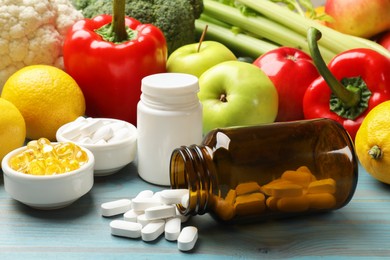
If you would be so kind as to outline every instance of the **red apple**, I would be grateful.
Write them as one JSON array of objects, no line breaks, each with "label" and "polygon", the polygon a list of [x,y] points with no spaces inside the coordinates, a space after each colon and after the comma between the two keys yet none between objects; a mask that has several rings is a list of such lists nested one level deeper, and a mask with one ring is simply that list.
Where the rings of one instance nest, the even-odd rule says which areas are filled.
[{"label": "red apple", "polygon": [[369,38],[375,35],[390,29],[390,0],[327,0],[325,4],[325,12],[333,18],[334,22],[326,22],[326,25],[338,31],[348,34],[366,38]]},{"label": "red apple", "polygon": [[382,34],[379,38],[377,42],[388,50],[390,51],[390,30]]}]

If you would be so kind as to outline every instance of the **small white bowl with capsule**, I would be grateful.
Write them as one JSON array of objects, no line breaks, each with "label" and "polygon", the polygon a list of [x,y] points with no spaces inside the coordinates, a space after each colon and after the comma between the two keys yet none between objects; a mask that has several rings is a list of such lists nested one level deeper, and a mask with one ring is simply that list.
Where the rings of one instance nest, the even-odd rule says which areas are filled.
[{"label": "small white bowl with capsule", "polygon": [[91,151],[95,157],[94,176],[104,176],[116,173],[135,159],[137,147],[137,130],[135,126],[125,121],[116,119],[106,118],[79,117],[75,120],[64,125],[59,128],[56,133],[56,139],[60,142],[73,142],[80,146],[84,147]]},{"label": "small white bowl with capsule", "polygon": [[[63,152],[60,159],[52,154],[48,148],[52,149],[56,149],[58,143],[51,143],[46,138],[47,144],[44,149],[47,155],[39,155],[30,148],[30,142],[25,146],[16,149],[8,153],[3,159],[1,163],[4,179],[4,187],[6,192],[14,199],[24,204],[33,208],[47,210],[62,208],[71,204],[86,194],[92,189],[94,182],[94,175],[93,171],[94,161],[94,156],[89,150],[79,147],[64,150],[64,146],[61,148]],[[77,158],[73,156],[77,154]],[[38,139],[43,140],[44,138]]]}]

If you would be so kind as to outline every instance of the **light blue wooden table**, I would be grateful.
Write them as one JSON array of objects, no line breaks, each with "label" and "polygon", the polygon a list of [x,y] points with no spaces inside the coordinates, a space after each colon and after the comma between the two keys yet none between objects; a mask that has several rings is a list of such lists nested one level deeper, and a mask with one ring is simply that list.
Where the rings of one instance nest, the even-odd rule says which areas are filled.
[{"label": "light blue wooden table", "polygon": [[101,203],[122,198],[133,198],[140,190],[149,189],[157,191],[165,188],[148,184],[139,178],[134,165],[130,164],[114,175],[96,178],[93,190],[73,204],[60,210],[46,211],[32,209],[10,198],[4,189],[2,177],[0,181],[0,259],[188,259],[279,259],[284,258],[307,259],[319,258],[332,259],[378,259],[390,256],[390,186],[379,183],[360,168],[358,186],[352,201],[345,207],[334,212],[306,217],[266,222],[247,225],[226,226],[219,224],[207,215],[193,217],[185,224],[199,227],[199,240],[193,251],[187,253],[179,251],[175,242],[166,241],[163,236],[153,242],[116,237],[110,234],[109,222],[115,218],[105,218],[100,215],[100,207]]}]

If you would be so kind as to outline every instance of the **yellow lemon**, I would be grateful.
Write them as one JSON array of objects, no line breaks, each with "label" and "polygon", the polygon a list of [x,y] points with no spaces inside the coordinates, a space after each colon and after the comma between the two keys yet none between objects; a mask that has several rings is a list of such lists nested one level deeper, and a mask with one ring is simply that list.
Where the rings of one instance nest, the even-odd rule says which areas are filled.
[{"label": "yellow lemon", "polygon": [[385,101],[372,109],[364,119],[355,137],[355,149],[360,162],[365,170],[376,179],[384,183],[390,184],[390,106],[390,101]]},{"label": "yellow lemon", "polygon": [[55,134],[59,127],[69,122],[74,120],[85,113],[85,101],[83,93],[74,79],[64,71],[53,66],[45,65],[30,65],[19,70],[9,77],[4,86],[2,92],[1,97],[10,101],[17,107],[23,116],[26,123],[27,139],[37,139],[44,137],[55,142]]},{"label": "yellow lemon", "polygon": [[[6,154],[15,149],[21,147],[24,143],[26,136],[26,131],[25,122],[23,117],[19,110],[10,102],[4,99],[0,98],[0,162]],[[1,169],[1,163],[0,166]]]}]

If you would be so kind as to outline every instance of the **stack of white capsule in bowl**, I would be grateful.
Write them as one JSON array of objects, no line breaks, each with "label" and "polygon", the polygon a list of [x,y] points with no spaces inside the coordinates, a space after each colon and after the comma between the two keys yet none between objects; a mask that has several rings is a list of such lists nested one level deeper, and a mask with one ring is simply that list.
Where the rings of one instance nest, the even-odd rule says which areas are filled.
[{"label": "stack of white capsule in bowl", "polygon": [[57,142],[72,142],[91,151],[95,157],[94,176],[103,176],[112,174],[117,172],[135,159],[137,147],[137,130],[135,126],[125,121],[108,118],[103,118],[79,117],[79,118],[62,126],[57,131],[56,136]]},{"label": "stack of white capsule in bowl", "polygon": [[178,249],[182,251],[188,251],[194,248],[198,237],[198,231],[196,227],[192,226],[187,226],[182,229],[182,224],[188,220],[188,216],[183,216],[177,209],[176,204],[182,204],[184,207],[188,202],[188,190],[184,189],[169,189],[155,192],[148,190],[140,191],[134,199],[121,199],[103,203],[101,206],[101,214],[105,217],[110,217],[119,215],[123,215],[123,219],[115,219],[110,222],[111,234],[117,236],[126,237],[136,239],[142,238],[142,240],[147,242],[155,240],[164,233],[165,239],[172,241],[177,241]]}]

